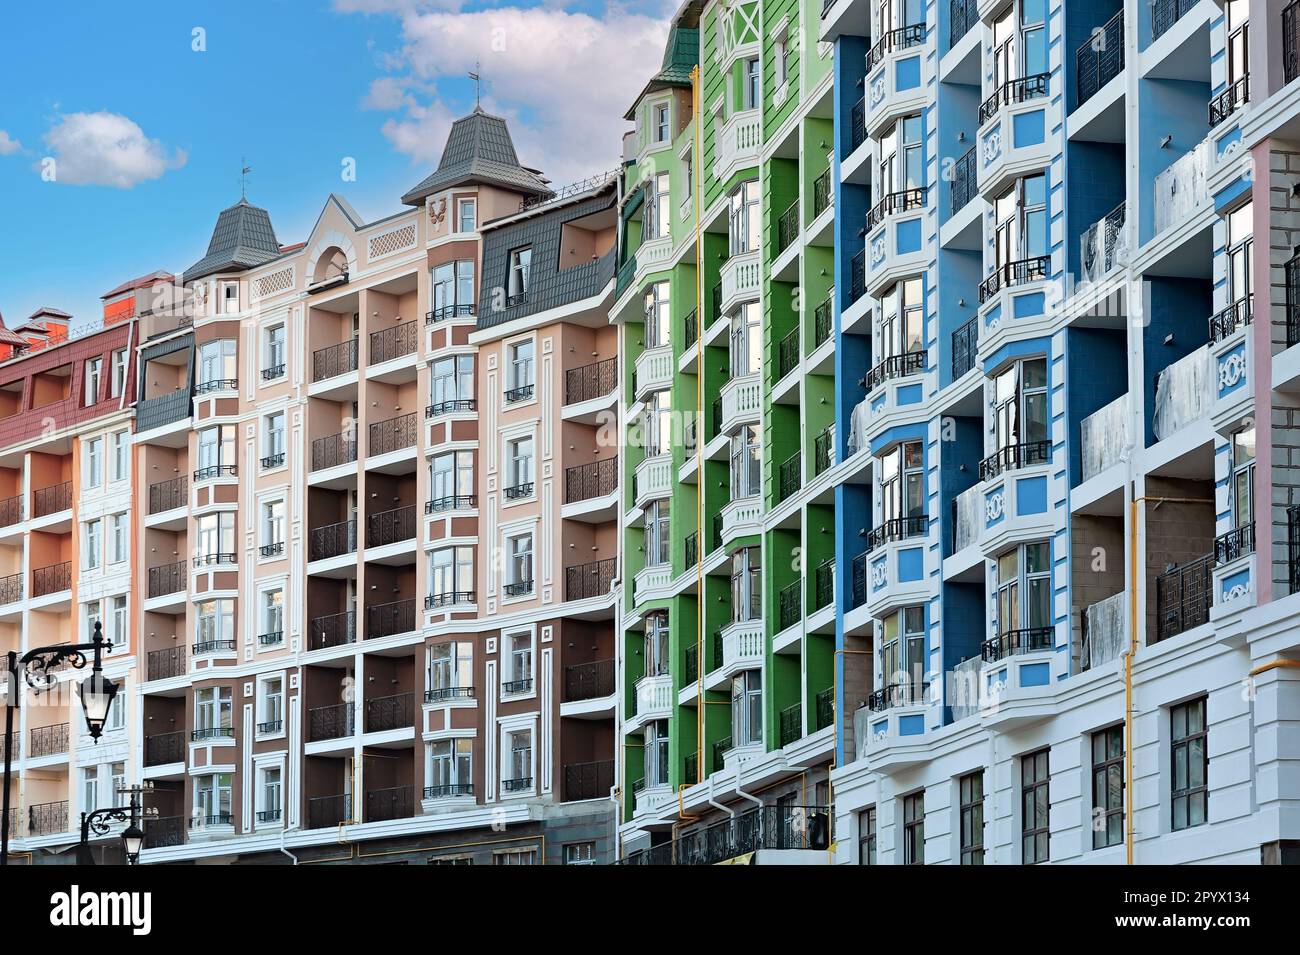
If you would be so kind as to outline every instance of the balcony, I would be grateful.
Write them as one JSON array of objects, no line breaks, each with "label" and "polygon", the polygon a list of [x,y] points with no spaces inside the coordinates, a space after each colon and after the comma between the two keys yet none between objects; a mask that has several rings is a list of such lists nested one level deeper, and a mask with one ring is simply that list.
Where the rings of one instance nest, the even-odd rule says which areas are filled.
[{"label": "balcony", "polygon": [[671,385],[674,369],[671,345],[658,345],[645,349],[636,359],[634,365],[633,390],[635,399],[652,392],[668,389]]},{"label": "balcony", "polygon": [[611,759],[564,766],[563,801],[568,802],[608,798],[611,791],[614,787],[614,764]]},{"label": "balcony", "polygon": [[1155,177],[1154,233],[1158,235],[1185,222],[1197,211],[1211,205],[1207,181],[1212,167],[1216,160],[1216,145],[1207,138],[1186,152]]},{"label": "balcony", "polygon": [[187,671],[186,650],[185,646],[181,646],[151,651],[147,655],[147,679],[151,681],[179,677],[185,675]]},{"label": "balcony", "polygon": [[569,703],[607,697],[614,693],[615,670],[613,660],[603,660],[567,666],[565,670],[565,685],[564,702]]},{"label": "balcony", "polygon": [[748,109],[733,114],[721,127],[717,133],[714,175],[719,181],[728,182],[734,173],[743,169],[757,166],[762,140],[762,112],[758,109]]},{"label": "balcony", "polygon": [[33,573],[32,588],[32,597],[36,598],[66,591],[71,590],[71,561],[35,569]]},{"label": "balcony", "polygon": [[426,502],[424,509],[425,515],[432,515],[450,511],[471,510],[477,507],[477,495],[453,495],[445,496]]},{"label": "balcony", "polygon": [[1121,462],[1124,451],[1128,444],[1128,428],[1129,406],[1126,393],[1081,421],[1080,426],[1080,439],[1082,479],[1086,481]]},{"label": "balcony", "polygon": [[1047,440],[1024,442],[1003,447],[980,461],[980,481],[991,481],[1006,472],[1049,463],[1051,452],[1051,442]]},{"label": "balcony", "polygon": [[976,147],[972,146],[955,163],[952,170],[950,215],[955,215],[978,195],[976,151]]},{"label": "balcony", "polygon": [[143,823],[143,827],[145,835],[144,848],[148,849],[163,848],[182,845],[186,842],[186,822],[188,817],[181,816],[146,818]]},{"label": "balcony", "polygon": [[1199,0],[1154,0],[1152,7],[1152,42],[1158,39],[1185,14],[1197,6]]},{"label": "balcony", "polygon": [[814,477],[819,476],[835,464],[834,443],[834,425],[830,425],[814,438],[813,453],[813,471]]},{"label": "balcony", "polygon": [[950,0],[949,33],[949,48],[954,47],[979,20],[978,4],[977,0]]},{"label": "balcony", "polygon": [[981,282],[978,288],[978,300],[982,304],[996,295],[1005,288],[1010,288],[1046,279],[1050,265],[1050,256],[1038,256],[1014,261],[995,267],[994,271]]},{"label": "balcony", "polygon": [[720,270],[721,286],[721,303],[724,314],[729,313],[740,303],[758,298],[766,267],[759,252],[752,250],[732,254],[722,265]]},{"label": "balcony", "polygon": [[1122,8],[1083,44],[1076,51],[1076,107],[1082,105],[1124,69],[1124,23]]},{"label": "balcony", "polygon": [[412,786],[401,786],[390,788],[367,791],[365,795],[365,808],[364,821],[371,822],[409,818],[413,816],[414,791]]},{"label": "balcony", "polygon": [[356,627],[355,610],[347,612],[325,615],[314,618],[310,621],[308,638],[309,649],[314,650],[337,647],[354,643],[356,639]]},{"label": "balcony", "polygon": [[610,358],[565,371],[565,404],[568,405],[596,400],[611,394],[617,386],[618,378],[617,358]]},{"label": "balcony", "polygon": [[1164,440],[1183,428],[1208,416],[1211,399],[1211,385],[1214,374],[1208,344],[1172,363],[1158,373],[1152,423],[1156,440]]},{"label": "balcony", "polygon": [[385,546],[415,539],[416,534],[417,513],[414,504],[372,514],[367,519],[367,533],[366,542],[368,547]]},{"label": "balcony", "polygon": [[352,736],[355,732],[355,705],[352,701],[309,709],[308,714],[308,742],[316,742]]},{"label": "balcony", "polygon": [[188,385],[165,394],[143,399],[138,402],[136,408],[137,433],[142,433],[187,419],[192,414],[192,402],[190,389]]},{"label": "balcony", "polygon": [[351,372],[356,371],[358,367],[359,339],[353,339],[315,351],[312,356],[312,382],[319,382]]},{"label": "balcony", "polygon": [[274,381],[284,376],[286,370],[286,366],[283,362],[261,370],[261,379],[265,382],[269,382]]},{"label": "balcony", "polygon": [[452,318],[463,317],[474,317],[476,307],[472,304],[464,304],[443,306],[432,310],[426,313],[426,326],[437,324]]},{"label": "balcony", "polygon": [[882,223],[890,216],[904,212],[924,208],[927,191],[925,187],[921,187],[888,193],[871,208],[866,217],[866,229],[869,233]]},{"label": "balcony", "polygon": [[531,400],[535,394],[535,386],[532,384],[527,384],[508,389],[503,394],[505,404],[512,404]]},{"label": "balcony", "polygon": [[326,796],[310,797],[307,801],[307,812],[306,829],[332,828],[352,822],[351,796],[344,794]]},{"label": "balcony", "polygon": [[286,460],[286,456],[284,452],[281,452],[265,456],[260,459],[260,466],[263,471],[269,470],[283,466]]},{"label": "balcony", "polygon": [[24,591],[24,576],[21,572],[0,578],[0,605],[13,603],[23,599]]},{"label": "balcony", "polygon": [[830,606],[834,598],[834,577],[835,563],[834,558],[828,558],[816,567],[814,581],[814,602],[810,609],[813,613],[825,607]]},{"label": "balcony", "polygon": [[779,255],[797,240],[800,230],[799,203],[797,199],[786,208],[779,218],[777,224],[777,254]]},{"label": "balcony", "polygon": [[729,434],[733,433],[743,425],[757,422],[761,414],[762,400],[762,383],[759,375],[753,374],[732,379],[723,386],[721,397],[722,405],[722,432]]},{"label": "balcony", "polygon": [[424,609],[428,611],[453,607],[459,605],[473,605],[475,601],[475,591],[448,591],[442,593],[426,595]]},{"label": "balcony", "polygon": [[21,522],[24,518],[24,502],[21,494],[7,498],[0,502],[0,527],[7,527]]},{"label": "balcony", "polygon": [[802,477],[802,458],[801,453],[797,452],[780,464],[778,478],[778,501],[783,502],[793,497],[800,489]]},{"label": "balcony", "polygon": [[188,506],[188,500],[189,480],[188,476],[182,476],[173,479],[152,484],[149,488],[148,511],[150,515]]},{"label": "balcony", "polygon": [[34,490],[33,518],[40,518],[66,510],[71,509],[73,497],[71,481]]},{"label": "balcony", "polygon": [[618,457],[612,457],[565,469],[565,503],[575,503],[614,494],[618,487]]},{"label": "balcony", "polygon": [[1129,594],[1121,591],[1084,609],[1080,616],[1081,629],[1080,668],[1084,671],[1097,668],[1119,659],[1127,640],[1127,615],[1129,608]]},{"label": "balcony", "polygon": [[865,66],[866,73],[871,73],[890,53],[903,50],[924,43],[926,35],[926,24],[920,23],[897,28],[884,33],[866,55]]},{"label": "balcony", "polygon": [[814,348],[818,348],[830,339],[833,328],[833,303],[829,296],[817,305],[814,311],[813,329],[814,333]]},{"label": "balcony", "polygon": [[29,743],[28,758],[33,759],[67,753],[69,740],[69,723],[61,723],[29,729]]},{"label": "balcony", "polygon": [[411,321],[383,330],[372,332],[369,337],[368,361],[370,365],[382,364],[412,354],[417,350],[419,341],[419,327],[417,321]]},{"label": "balcony", "polygon": [[427,800],[445,799],[461,797],[472,797],[474,794],[473,783],[460,783],[429,786],[423,789],[423,798]]},{"label": "balcony", "polygon": [[641,721],[667,717],[674,703],[671,674],[666,673],[658,675],[648,675],[641,678],[635,683],[635,716]]},{"label": "balcony", "polygon": [[925,705],[928,684],[918,681],[893,683],[871,692],[867,699],[867,709],[871,712],[883,712],[893,708]]},{"label": "balcony", "polygon": [[413,693],[403,693],[372,699],[365,700],[365,732],[369,733],[389,731],[413,726]]},{"label": "balcony", "polygon": [[366,639],[382,638],[416,631],[417,601],[414,597],[366,607]]},{"label": "balcony", "polygon": [[1248,326],[1251,322],[1252,314],[1253,296],[1247,295],[1213,315],[1210,320],[1210,343],[1217,343],[1224,340],[1240,329]]},{"label": "balcony", "polygon": [[1008,631],[983,642],[981,656],[985,663],[996,663],[1007,657],[1035,652],[1053,650],[1054,631],[1049,626],[1040,628],[1025,628]]},{"label": "balcony", "polygon": [[978,122],[981,127],[993,119],[1002,107],[1023,102],[1048,95],[1050,73],[1042,73],[1006,81],[991,96],[981,103],[978,113]]},{"label": "balcony", "polygon": [[952,378],[955,382],[975,367],[978,350],[979,331],[978,316],[969,320],[952,333]]},{"label": "balcony", "polygon": [[182,560],[174,563],[148,568],[147,596],[153,598],[185,591],[188,583],[186,572],[186,561]]},{"label": "balcony", "polygon": [[418,422],[416,413],[408,414],[368,424],[368,455],[373,456],[387,454],[414,447],[417,441],[418,429]]},{"label": "balcony", "polygon": [[195,397],[215,392],[236,392],[238,388],[238,379],[209,379],[196,383],[194,390]]},{"label": "balcony", "polygon": [[765,644],[762,620],[733,622],[723,630],[721,639],[722,667],[730,675],[741,670],[759,667],[764,663]]},{"label": "balcony", "polygon": [[454,413],[473,413],[476,409],[476,399],[454,399],[431,404],[426,407],[426,420]]},{"label": "balcony", "polygon": [[985,512],[984,498],[978,484],[960,493],[953,500],[953,554],[958,554],[967,547],[976,543],[979,535],[984,526]]},{"label": "balcony", "polygon": [[189,739],[193,742],[199,742],[223,739],[234,739],[233,726],[222,725],[198,728],[191,731]]},{"label": "balcony", "polygon": [[503,587],[503,596],[513,598],[526,596],[532,594],[534,589],[534,582],[532,578],[506,583]]},{"label": "balcony", "polygon": [[149,767],[185,762],[186,757],[186,734],[182,731],[165,733],[146,736],[144,740],[144,766]]},{"label": "balcony", "polygon": [[802,617],[802,611],[801,592],[802,580],[796,580],[782,589],[778,594],[778,631],[783,631],[798,624]]},{"label": "balcony", "polygon": [[238,556],[235,552],[228,553],[207,553],[196,555],[193,559],[193,567],[198,568],[215,568],[225,565],[232,567],[237,564]]},{"label": "balcony", "polygon": [[323,560],[356,552],[357,547],[356,520],[351,520],[311,529],[309,536],[309,561]]},{"label": "balcony", "polygon": [[456,699],[472,700],[475,696],[475,688],[471,686],[446,686],[426,690],[423,698],[425,704],[445,703]]},{"label": "balcony", "polygon": [[1108,214],[1085,231],[1080,240],[1080,259],[1081,283],[1097,283],[1117,267],[1127,262],[1129,250],[1128,233],[1126,229],[1126,204],[1122,202]]},{"label": "balcony", "polygon": [[670,456],[665,453],[643,459],[637,466],[634,473],[634,497],[637,505],[643,505],[652,499],[669,497],[673,486],[673,477]]},{"label": "balcony", "polygon": [[1249,74],[1245,74],[1235,81],[1210,101],[1208,108],[1208,119],[1210,127],[1214,128],[1224,122],[1249,101]]},{"label": "balcony", "polygon": [[218,464],[202,467],[194,471],[193,476],[194,483],[222,478],[232,478],[237,477],[237,465],[222,465]]},{"label": "balcony", "polygon": [[928,532],[929,520],[927,515],[922,514],[888,519],[870,531],[867,538],[868,553],[878,549],[886,544],[923,536]]},{"label": "balcony", "polygon": [[68,800],[44,803],[28,806],[28,833],[32,836],[40,836],[57,834],[69,831]]},{"label": "balcony", "polygon": [[616,575],[616,560],[612,558],[601,560],[565,568],[565,600],[569,601],[600,598],[609,595]]},{"label": "balcony", "polygon": [[628,855],[619,861],[619,865],[715,865],[740,856],[765,850],[805,850],[826,853],[833,842],[834,809],[829,806],[766,806],[754,808],[743,814],[681,836],[673,841]]},{"label": "balcony", "polygon": [[798,366],[800,358],[798,335],[799,337],[799,329],[795,328],[778,343],[778,381],[784,378]]},{"label": "balcony", "polygon": [[802,704],[796,703],[783,710],[778,714],[779,738],[779,746],[784,747],[798,740],[802,735]]},{"label": "balcony", "polygon": [[1215,541],[1214,559],[1216,564],[1223,565],[1255,552],[1255,525],[1251,523],[1234,529],[1217,537]]},{"label": "balcony", "polygon": [[866,262],[865,258],[866,252],[865,248],[852,255],[850,262],[849,303],[855,303],[865,295],[866,289]]},{"label": "balcony", "polygon": [[888,381],[922,372],[925,366],[925,353],[921,351],[910,351],[905,353],[886,357],[867,373],[866,380],[866,390],[870,393]]},{"label": "balcony", "polygon": [[813,182],[813,202],[812,217],[815,221],[833,204],[834,194],[830,167],[821,173]]}]

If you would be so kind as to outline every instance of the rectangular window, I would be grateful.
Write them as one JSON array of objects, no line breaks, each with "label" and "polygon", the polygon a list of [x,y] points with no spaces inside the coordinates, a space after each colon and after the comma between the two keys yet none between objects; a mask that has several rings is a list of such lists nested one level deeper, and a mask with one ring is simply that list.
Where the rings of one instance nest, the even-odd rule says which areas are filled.
[{"label": "rectangular window", "polygon": [[762,616],[762,592],[761,553],[759,546],[738,549],[732,557],[731,587],[732,607],[732,621],[736,623],[760,620]]},{"label": "rectangular window", "polygon": [[887,701],[891,706],[920,703],[924,701],[925,641],[925,614],[923,606],[903,608],[885,617],[882,622],[879,664],[883,687],[887,692]]},{"label": "rectangular window", "polygon": [[98,489],[104,482],[104,438],[96,437],[85,441],[84,485],[88,489]]},{"label": "rectangular window", "polygon": [[513,585],[521,593],[531,592],[533,580],[533,535],[529,533],[507,538],[508,568],[509,584]]},{"label": "rectangular window", "polygon": [[646,566],[663,566],[670,562],[670,501],[665,499],[651,501],[644,509],[644,549]]},{"label": "rectangular window", "polygon": [[97,403],[100,398],[103,360],[101,356],[85,360],[85,397],[84,404],[88,407]]},{"label": "rectangular window", "polygon": [[433,700],[438,700],[457,697],[464,691],[471,690],[473,685],[472,664],[472,644],[468,642],[451,642],[430,646],[428,653],[427,689]]},{"label": "rectangular window", "polygon": [[645,403],[642,439],[646,457],[670,454],[672,449],[672,437],[673,417],[669,390],[651,392]]},{"label": "rectangular window", "polygon": [[459,355],[446,357],[435,360],[431,368],[431,414],[436,415],[456,410],[472,410],[474,397],[474,355]]},{"label": "rectangular window", "polygon": [[563,865],[594,865],[596,861],[595,856],[595,842],[589,842],[568,843],[563,846]]},{"label": "rectangular window", "polygon": [[643,302],[643,311],[645,322],[645,347],[649,349],[668,345],[670,341],[670,299],[669,282],[655,282],[646,289]]},{"label": "rectangular window", "polygon": [[731,499],[736,500],[758,496],[762,490],[761,482],[762,476],[761,437],[758,425],[749,425],[741,428],[739,432],[730,439],[730,463]]},{"label": "rectangular window", "polygon": [[643,240],[647,241],[669,236],[671,221],[670,198],[670,177],[667,171],[656,173],[649,181],[643,218]]},{"label": "rectangular window", "polygon": [[1044,863],[1050,859],[1049,847],[1050,843],[1049,750],[1045,749],[1021,757],[1022,839],[1022,864]]},{"label": "rectangular window", "polygon": [[122,396],[125,390],[128,362],[128,351],[124,349],[119,349],[112,352],[111,357],[110,397],[116,398]]},{"label": "rectangular window", "polygon": [[1045,541],[1020,545],[997,558],[997,595],[996,599],[997,631],[1003,642],[1002,653],[1008,653],[1036,649],[1049,649],[1051,640],[1051,587],[1050,542]]},{"label": "rectangular window", "polygon": [[431,319],[436,322],[452,317],[472,314],[475,301],[475,264],[473,260],[460,260],[440,264],[433,269],[431,275],[431,294],[432,300]]},{"label": "rectangular window", "polygon": [[511,496],[508,490],[517,489],[516,497],[526,497],[531,495],[534,477],[533,466],[533,437],[526,437],[512,440],[507,443],[507,457],[508,471],[511,483],[507,491],[507,497]]},{"label": "rectangular window", "polygon": [[233,339],[208,341],[199,347],[198,381],[196,391],[201,393],[206,391],[234,389],[237,385],[237,342]]},{"label": "rectangular window", "polygon": [[282,769],[277,766],[264,768],[262,775],[261,798],[261,815],[258,822],[274,822],[280,820],[282,813],[281,799],[282,795]]},{"label": "rectangular window", "polygon": [[283,618],[284,592],[282,587],[277,587],[264,592],[262,598],[262,636],[283,636]]},{"label": "rectangular window", "polygon": [[[105,638],[112,643],[115,648],[122,648],[126,646],[128,619],[128,599],[126,594],[119,594],[108,599],[108,613]],[[115,705],[114,709],[124,711],[124,707]]]},{"label": "rectangular window", "polygon": [[233,561],[235,554],[234,514],[230,512],[205,515],[197,519],[197,554],[200,563],[215,563],[219,557]]},{"label": "rectangular window", "polygon": [[531,264],[531,247],[525,247],[511,251],[510,257],[508,283],[508,296],[507,305],[518,304],[526,298],[529,285],[529,276]]},{"label": "rectangular window", "polygon": [[211,735],[230,735],[219,731],[231,730],[233,712],[232,705],[231,688],[227,686],[198,689],[194,693],[194,716],[196,733]]},{"label": "rectangular window", "polygon": [[902,863],[906,865],[923,865],[925,848],[924,821],[925,810],[924,805],[924,791],[903,797],[903,844]]},{"label": "rectangular window", "polygon": [[879,345],[882,358],[889,358],[922,351],[923,345],[924,308],[922,290],[922,281],[918,279],[907,279],[897,283],[887,291],[881,300],[881,314],[879,330]]},{"label": "rectangular window", "polygon": [[128,527],[125,513],[110,515],[108,519],[108,563],[121,563],[127,559],[128,543]]},{"label": "rectangular window", "polygon": [[669,785],[668,765],[669,757],[669,732],[667,720],[654,720],[646,724],[644,740],[644,764],[645,770],[644,783],[647,788]]},{"label": "rectangular window", "polygon": [[473,742],[469,739],[449,739],[434,741],[429,744],[429,784],[432,790],[431,798],[461,795],[472,795],[473,790],[472,763]]},{"label": "rectangular window", "polygon": [[729,368],[731,375],[737,377],[760,373],[763,353],[761,315],[759,303],[749,302],[742,305],[730,320],[729,349]]},{"label": "rectangular window", "polygon": [[89,813],[96,808],[100,808],[98,779],[99,775],[99,766],[83,767],[82,774],[82,793],[83,811]]},{"label": "rectangular window", "polygon": [[83,569],[91,570],[100,567],[103,553],[103,544],[102,521],[98,519],[84,523],[83,548]]},{"label": "rectangular window", "polygon": [[493,856],[493,865],[537,865],[537,850],[528,850],[506,850],[495,852]]},{"label": "rectangular window", "polygon": [[430,510],[435,512],[461,506],[473,506],[474,486],[473,452],[469,451],[456,451],[436,455],[430,463]]},{"label": "rectangular window", "polygon": [[476,199],[472,198],[458,200],[457,206],[458,232],[465,233],[475,231],[477,220],[476,210],[477,212]]},{"label": "rectangular window", "polygon": [[283,377],[286,367],[286,328],[284,324],[278,324],[266,329],[264,338],[263,379],[269,381]]},{"label": "rectangular window", "polygon": [[1204,824],[1208,818],[1208,759],[1206,714],[1207,700],[1202,697],[1171,708],[1170,713],[1172,746],[1171,757],[1172,774],[1171,785],[1172,828],[1176,831]]},{"label": "rectangular window", "polygon": [[762,742],[762,670],[745,670],[733,678],[731,689],[732,733],[733,744],[737,746]]},{"label": "rectangular window", "polygon": [[920,114],[901,118],[887,129],[881,138],[876,187],[881,196],[923,187],[925,183],[922,142],[924,129],[923,121]]},{"label": "rectangular window", "polygon": [[683,178],[685,198],[689,198],[693,195],[694,187],[694,162],[693,149],[686,151],[683,157]]},{"label": "rectangular window", "polygon": [[509,381],[511,390],[530,389],[534,386],[534,342],[531,338],[509,345]]},{"label": "rectangular window", "polygon": [[194,652],[213,652],[220,649],[233,649],[234,637],[234,612],[233,601],[229,599],[214,599],[200,602],[197,606],[196,625],[196,645],[203,648]]},{"label": "rectangular window", "polygon": [[262,546],[267,547],[284,544],[285,513],[285,504],[283,500],[275,500],[264,503],[262,507]]},{"label": "rectangular window", "polygon": [[532,680],[532,637],[530,633],[512,634],[508,639],[508,674],[512,683],[518,683]]},{"label": "rectangular window", "polygon": [[430,592],[435,606],[449,603],[468,602],[474,599],[473,549],[468,546],[439,548],[433,551],[430,557]]},{"label": "rectangular window", "polygon": [[1235,529],[1241,529],[1254,524],[1253,480],[1255,471],[1255,430],[1253,426],[1237,432],[1231,436],[1231,457],[1232,481],[1230,490],[1233,524]]},{"label": "rectangular window", "polygon": [[870,807],[858,813],[858,859],[859,865],[877,865],[877,830],[876,811],[875,807]]},{"label": "rectangular window", "polygon": [[645,676],[658,676],[670,674],[670,633],[667,612],[658,611],[647,615],[645,627],[644,648]]},{"label": "rectangular window", "polygon": [[235,438],[235,427],[231,425],[222,425],[203,429],[198,432],[198,464],[196,480],[202,480],[219,476],[225,468],[233,467],[236,461]]},{"label": "rectangular window", "polygon": [[670,137],[670,115],[669,106],[664,104],[654,106],[655,124],[655,141],[659,143],[664,143],[669,141]]},{"label": "rectangular window", "polygon": [[1019,361],[996,378],[994,385],[994,426],[996,445],[999,452],[998,463],[1001,469],[1046,463],[1048,453],[1041,447],[1027,448],[1014,458],[1008,450],[1021,445],[1040,445],[1048,440],[1048,404],[1046,361],[1042,357]]},{"label": "rectangular window", "polygon": [[1123,840],[1124,814],[1124,741],[1122,724],[1091,734],[1093,807],[1092,814],[1092,844],[1094,849],[1117,845]]},{"label": "rectangular window", "polygon": [[196,823],[200,826],[227,826],[232,824],[231,808],[232,804],[232,775],[227,773],[198,776],[195,785],[195,795]]},{"label": "rectangular window", "polygon": [[760,83],[761,69],[759,58],[755,57],[745,59],[743,66],[743,76],[742,109],[756,109],[761,103]]},{"label": "rectangular window", "polygon": [[259,708],[259,733],[279,733],[283,727],[283,679],[279,676],[266,678],[260,682],[261,697]]},{"label": "rectangular window", "polygon": [[280,411],[265,415],[263,421],[264,434],[263,443],[263,466],[267,468],[274,468],[283,464],[285,460],[286,439],[285,434],[285,412]]},{"label": "rectangular window", "polygon": [[129,460],[130,434],[127,430],[114,433],[111,437],[111,453],[110,480],[115,482],[125,480],[129,477]]},{"label": "rectangular window", "polygon": [[983,771],[979,771],[959,777],[960,816],[960,865],[982,865],[984,860]]},{"label": "rectangular window", "polygon": [[508,744],[505,755],[508,762],[504,773],[507,792],[532,788],[532,729],[512,731],[508,735]]},{"label": "rectangular window", "polygon": [[880,458],[881,488],[881,521],[889,521],[925,516],[925,485],[921,442],[906,442],[900,444]]},{"label": "rectangular window", "polygon": [[728,198],[728,225],[730,254],[735,255],[759,250],[761,241],[762,217],[760,210],[760,186],[758,180],[751,180],[739,186]]}]

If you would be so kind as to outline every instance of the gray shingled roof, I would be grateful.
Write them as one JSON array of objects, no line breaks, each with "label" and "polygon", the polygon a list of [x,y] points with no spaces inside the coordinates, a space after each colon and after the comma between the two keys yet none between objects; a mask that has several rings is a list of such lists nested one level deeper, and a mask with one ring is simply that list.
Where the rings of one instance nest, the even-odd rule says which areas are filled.
[{"label": "gray shingled roof", "polygon": [[244,197],[239,202],[220,213],[205,256],[184,272],[182,281],[186,283],[219,272],[239,271],[256,266],[280,254],[280,247],[267,211],[249,204]]},{"label": "gray shingled roof", "polygon": [[506,122],[503,118],[489,115],[476,108],[470,115],[457,120],[452,125],[438,168],[429,176],[401,197],[404,204],[419,206],[427,196],[444,189],[473,182],[495,185],[529,195],[546,196],[551,192],[545,180],[535,172],[520,165]]}]

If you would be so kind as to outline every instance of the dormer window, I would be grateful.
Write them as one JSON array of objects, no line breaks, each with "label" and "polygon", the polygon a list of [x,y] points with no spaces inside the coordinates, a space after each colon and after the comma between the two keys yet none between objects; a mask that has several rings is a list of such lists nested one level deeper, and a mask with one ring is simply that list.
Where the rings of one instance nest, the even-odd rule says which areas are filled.
[{"label": "dormer window", "polygon": [[531,260],[531,246],[517,249],[511,251],[509,265],[507,306],[522,304],[526,299],[528,289]]},{"label": "dormer window", "polygon": [[658,143],[664,143],[668,142],[670,138],[669,106],[666,104],[654,106],[654,125],[655,141]]}]

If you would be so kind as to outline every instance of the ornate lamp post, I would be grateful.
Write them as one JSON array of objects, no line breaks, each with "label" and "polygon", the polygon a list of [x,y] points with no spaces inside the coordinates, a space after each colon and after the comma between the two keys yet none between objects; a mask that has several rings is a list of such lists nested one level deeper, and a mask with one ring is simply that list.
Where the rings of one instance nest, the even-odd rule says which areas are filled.
[{"label": "ornate lamp post", "polygon": [[95,742],[99,740],[118,687],[102,673],[102,653],[112,649],[112,644],[103,639],[101,623],[97,621],[94,626],[92,642],[35,648],[20,656],[14,650],[7,653],[6,662],[4,760],[2,807],[0,818],[0,866],[7,865],[10,821],[10,792],[12,776],[13,732],[13,718],[19,704],[19,675],[37,693],[50,688],[56,683],[59,665],[66,664],[75,669],[83,669],[87,664],[86,652],[93,651],[92,673],[80,684],[81,701],[90,735]]},{"label": "ornate lamp post", "polygon": [[117,790],[118,795],[125,794],[130,796],[129,805],[96,809],[88,813],[81,812],[81,836],[78,848],[78,864],[93,864],[89,843],[91,835],[104,835],[109,832],[112,822],[129,822],[121,834],[124,851],[129,865],[134,865],[138,863],[145,836],[139,824],[150,811],[142,809],[142,797],[144,793],[152,790],[152,784],[147,783]]}]

